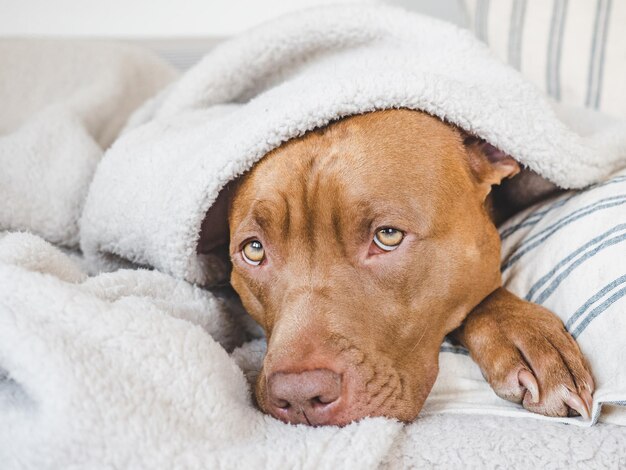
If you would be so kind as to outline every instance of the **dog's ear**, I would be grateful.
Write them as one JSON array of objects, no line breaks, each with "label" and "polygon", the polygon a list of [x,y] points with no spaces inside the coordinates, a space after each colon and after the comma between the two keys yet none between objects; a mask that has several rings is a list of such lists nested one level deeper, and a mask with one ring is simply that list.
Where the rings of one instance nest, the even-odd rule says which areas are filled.
[{"label": "dog's ear", "polygon": [[201,226],[200,235],[196,251],[200,254],[205,254],[210,253],[221,247],[229,243],[229,235],[228,217],[230,204],[235,191],[236,180],[227,184],[220,192],[216,200],[206,214]]},{"label": "dog's ear", "polygon": [[499,185],[503,179],[514,177],[520,170],[520,166],[518,162],[510,156],[480,138],[464,134],[463,141],[471,170],[476,179],[484,197],[489,194],[493,185]]}]

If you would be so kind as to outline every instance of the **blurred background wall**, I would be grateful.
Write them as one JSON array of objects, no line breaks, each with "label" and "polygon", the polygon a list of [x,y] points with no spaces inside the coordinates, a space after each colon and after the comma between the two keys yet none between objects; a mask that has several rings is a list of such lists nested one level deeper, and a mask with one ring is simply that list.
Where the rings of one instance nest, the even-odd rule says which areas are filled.
[{"label": "blurred background wall", "polygon": [[133,42],[149,48],[180,69],[188,69],[221,40],[282,14],[316,5],[342,3],[388,3],[443,19],[470,29],[493,50],[498,57],[519,70],[542,90],[560,102],[590,108],[618,116],[626,116],[626,20],[626,0],[70,0],[0,0],[0,37],[31,36],[94,38],[114,38]]},{"label": "blurred background wall", "polygon": [[[102,0],[0,0],[0,36],[19,36],[28,35],[144,38],[165,37],[225,37],[241,31],[261,22],[289,11],[321,4],[347,3],[339,0]],[[410,9],[441,17],[462,25],[466,22],[462,0],[361,0],[356,3],[388,3],[401,5]]]}]

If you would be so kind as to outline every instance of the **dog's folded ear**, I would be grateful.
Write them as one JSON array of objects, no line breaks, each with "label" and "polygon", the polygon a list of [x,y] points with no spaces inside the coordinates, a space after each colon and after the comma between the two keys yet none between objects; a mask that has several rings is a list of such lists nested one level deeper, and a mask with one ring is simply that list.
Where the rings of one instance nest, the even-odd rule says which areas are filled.
[{"label": "dog's folded ear", "polygon": [[492,185],[499,185],[503,180],[514,176],[520,172],[520,166],[518,162],[510,156],[482,139],[473,136],[463,135],[463,141],[468,157],[470,168],[478,184],[482,191],[484,198],[490,193]]},{"label": "dog's folded ear", "polygon": [[229,237],[228,214],[231,201],[235,191],[237,181],[232,181],[225,186],[220,192],[216,200],[207,212],[201,226],[201,230],[197,247],[197,253],[202,254],[206,254],[211,253],[222,247],[227,246],[229,242]]}]

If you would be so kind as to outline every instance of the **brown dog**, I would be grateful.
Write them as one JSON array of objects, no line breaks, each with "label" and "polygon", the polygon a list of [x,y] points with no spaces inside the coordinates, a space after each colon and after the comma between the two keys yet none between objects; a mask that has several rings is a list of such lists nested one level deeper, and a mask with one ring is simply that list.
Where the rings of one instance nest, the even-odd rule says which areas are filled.
[{"label": "brown dog", "polygon": [[342,425],[366,416],[387,416],[410,422],[417,416],[437,376],[439,348],[445,335],[452,332],[466,346],[497,394],[541,414],[560,417],[575,412],[589,417],[593,379],[578,347],[556,316],[539,306],[525,302],[501,287],[499,237],[490,212],[490,188],[520,170],[515,161],[438,119],[417,111],[389,110],[346,118],[293,140],[270,153],[240,181],[232,198],[229,215],[232,283],[250,314],[267,331],[268,351],[255,390],[260,409],[286,422]]}]

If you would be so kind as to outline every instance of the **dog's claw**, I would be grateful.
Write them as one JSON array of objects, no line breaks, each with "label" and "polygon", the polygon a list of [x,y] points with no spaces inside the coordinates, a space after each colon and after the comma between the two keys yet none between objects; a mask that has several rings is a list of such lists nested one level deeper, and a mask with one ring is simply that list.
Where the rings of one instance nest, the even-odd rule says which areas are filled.
[{"label": "dog's claw", "polygon": [[539,390],[538,384],[536,379],[532,373],[526,369],[521,369],[518,374],[518,380],[521,386],[523,386],[531,394],[531,403],[538,403],[540,399]]},{"label": "dog's claw", "polygon": [[585,403],[587,407],[587,408],[590,412],[593,408],[593,399],[591,394],[588,389],[583,389],[581,392],[581,397]]},{"label": "dog's claw", "polygon": [[585,402],[580,396],[574,393],[568,391],[566,396],[565,403],[572,409],[579,413],[583,418],[587,420],[591,419],[591,417],[588,405]]}]

